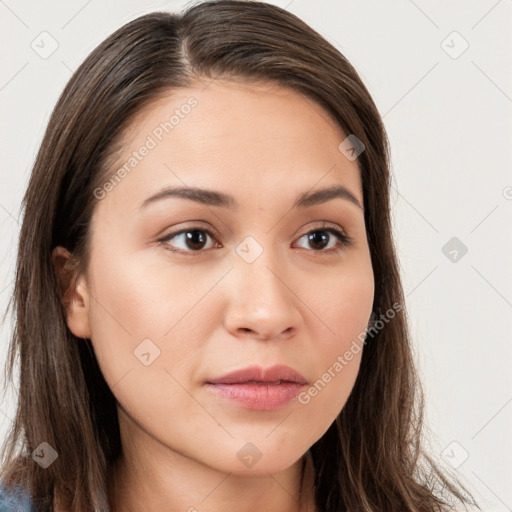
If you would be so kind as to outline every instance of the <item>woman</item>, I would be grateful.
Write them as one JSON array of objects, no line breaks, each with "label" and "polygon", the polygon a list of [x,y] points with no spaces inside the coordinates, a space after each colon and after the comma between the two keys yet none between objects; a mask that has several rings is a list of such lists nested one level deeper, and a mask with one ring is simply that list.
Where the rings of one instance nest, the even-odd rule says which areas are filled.
[{"label": "woman", "polygon": [[154,12],[127,23],[94,50],[69,81],[53,113],[36,160],[25,198],[14,295],[16,326],[10,348],[8,372],[11,378],[16,355],[20,355],[20,395],[16,418],[5,449],[2,479],[7,493],[21,490],[39,510],[78,511],[202,510],[329,511],[442,511],[454,503],[473,504],[463,487],[448,478],[421,449],[422,398],[412,361],[403,296],[390,227],[387,137],[377,109],[356,71],[336,49],[292,14],[266,3],[223,0],[197,4],[181,15]]}]

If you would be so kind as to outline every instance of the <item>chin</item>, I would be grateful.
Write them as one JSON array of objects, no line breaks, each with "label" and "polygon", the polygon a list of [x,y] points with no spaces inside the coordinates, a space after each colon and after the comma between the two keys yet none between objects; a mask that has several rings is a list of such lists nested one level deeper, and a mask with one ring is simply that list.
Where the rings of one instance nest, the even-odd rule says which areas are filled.
[{"label": "chin", "polygon": [[[298,443],[288,449],[283,449],[281,440],[270,442],[267,438],[266,442],[244,442],[236,441],[233,447],[227,447],[219,457],[214,460],[210,460],[210,464],[217,469],[226,473],[231,473],[238,476],[268,476],[268,474],[275,474],[286,470],[298,462],[308,450],[306,446],[302,452],[297,450]],[[226,453],[231,453],[234,455],[226,457]]]}]

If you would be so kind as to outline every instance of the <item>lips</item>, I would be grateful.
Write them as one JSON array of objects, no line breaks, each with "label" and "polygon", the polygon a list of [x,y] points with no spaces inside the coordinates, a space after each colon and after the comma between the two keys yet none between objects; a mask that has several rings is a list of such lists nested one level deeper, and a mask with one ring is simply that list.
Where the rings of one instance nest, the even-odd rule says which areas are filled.
[{"label": "lips", "polygon": [[274,385],[284,383],[295,383],[303,385],[307,384],[307,380],[301,374],[289,367],[284,365],[276,365],[265,369],[258,366],[253,366],[231,372],[221,377],[207,381],[210,384],[241,384],[248,383]]},{"label": "lips", "polygon": [[258,366],[253,366],[232,372],[218,378],[212,379],[206,382],[207,388],[214,392],[216,396],[229,401],[237,406],[252,410],[269,411],[281,408],[289,404],[300,392],[307,383],[306,378],[292,368],[282,365],[276,365],[265,369]]}]

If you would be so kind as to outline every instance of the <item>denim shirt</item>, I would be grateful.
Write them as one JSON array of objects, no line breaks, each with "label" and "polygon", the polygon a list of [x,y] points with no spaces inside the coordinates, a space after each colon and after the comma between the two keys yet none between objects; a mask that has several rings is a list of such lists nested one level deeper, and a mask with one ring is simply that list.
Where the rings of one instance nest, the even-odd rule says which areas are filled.
[{"label": "denim shirt", "polygon": [[7,488],[0,485],[0,512],[35,512],[31,502],[30,497],[26,491],[18,488]]}]

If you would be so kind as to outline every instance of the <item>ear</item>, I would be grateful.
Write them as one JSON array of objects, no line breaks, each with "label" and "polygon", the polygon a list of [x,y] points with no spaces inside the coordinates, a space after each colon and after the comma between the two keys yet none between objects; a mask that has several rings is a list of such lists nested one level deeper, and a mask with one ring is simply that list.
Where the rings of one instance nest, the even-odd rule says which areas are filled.
[{"label": "ear", "polygon": [[78,274],[78,265],[76,260],[64,247],[58,246],[53,249],[52,254],[52,261],[59,286],[60,294],[60,299],[66,312],[66,319],[68,327],[74,335],[80,338],[91,338],[91,333],[89,319],[89,296],[85,276]]}]

